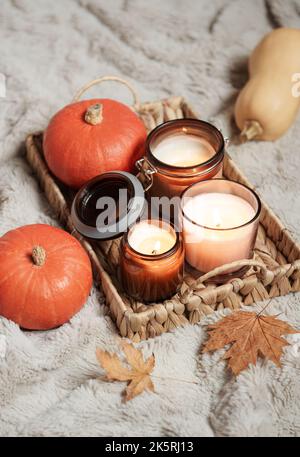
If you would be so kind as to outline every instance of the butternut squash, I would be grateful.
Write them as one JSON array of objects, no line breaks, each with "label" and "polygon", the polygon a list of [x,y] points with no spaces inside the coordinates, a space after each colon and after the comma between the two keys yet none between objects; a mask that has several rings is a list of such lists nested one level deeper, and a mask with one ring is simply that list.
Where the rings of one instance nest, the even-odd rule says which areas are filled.
[{"label": "butternut squash", "polygon": [[293,90],[295,75],[300,73],[300,29],[278,28],[266,35],[252,52],[248,63],[250,79],[239,94],[235,106],[235,121],[241,132],[241,139],[245,141],[253,139],[273,141],[282,136],[288,129],[296,118],[300,105],[300,98]]}]

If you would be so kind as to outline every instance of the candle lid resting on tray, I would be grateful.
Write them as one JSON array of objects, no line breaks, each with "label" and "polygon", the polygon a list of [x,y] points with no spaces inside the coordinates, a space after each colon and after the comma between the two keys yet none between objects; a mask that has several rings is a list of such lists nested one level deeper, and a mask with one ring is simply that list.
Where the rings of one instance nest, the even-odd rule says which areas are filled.
[{"label": "candle lid resting on tray", "polygon": [[113,172],[104,173],[87,182],[78,192],[75,197],[72,205],[71,216],[75,227],[79,233],[89,238],[97,240],[105,240],[117,238],[127,231],[127,229],[139,219],[143,213],[145,206],[145,196],[144,189],[138,178],[128,172],[112,171]]}]

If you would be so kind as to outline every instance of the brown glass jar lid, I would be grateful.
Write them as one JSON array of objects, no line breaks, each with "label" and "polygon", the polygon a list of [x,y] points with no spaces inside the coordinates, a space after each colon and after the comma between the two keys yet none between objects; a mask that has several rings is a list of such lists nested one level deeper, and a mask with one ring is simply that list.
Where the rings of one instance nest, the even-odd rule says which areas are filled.
[{"label": "brown glass jar lid", "polygon": [[73,201],[71,213],[72,220],[77,231],[87,238],[98,240],[105,240],[117,238],[127,231],[129,227],[135,223],[142,215],[145,207],[145,195],[143,186],[136,176],[126,172],[112,171],[100,175],[87,182],[78,192]]}]

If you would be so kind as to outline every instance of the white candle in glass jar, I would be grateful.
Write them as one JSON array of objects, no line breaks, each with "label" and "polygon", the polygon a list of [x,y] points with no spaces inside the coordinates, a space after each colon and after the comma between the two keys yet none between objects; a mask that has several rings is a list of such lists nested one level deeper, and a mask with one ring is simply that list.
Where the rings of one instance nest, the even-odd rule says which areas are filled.
[{"label": "white candle in glass jar", "polygon": [[176,242],[176,235],[174,229],[169,226],[165,223],[158,225],[157,222],[153,223],[150,221],[142,221],[133,226],[130,231],[128,237],[128,242],[131,247],[140,254],[149,255],[159,255],[164,253],[173,248]]},{"label": "white candle in glass jar", "polygon": [[216,152],[212,145],[205,139],[193,134],[177,133],[178,134],[171,135],[163,140],[153,148],[152,153],[156,159],[168,165],[180,167],[190,167],[202,164],[212,158],[216,153]]},{"label": "white candle in glass jar", "polygon": [[252,205],[242,198],[234,194],[226,193],[210,192],[212,193],[202,193],[186,200],[183,204],[183,229],[186,252],[186,259],[189,264],[198,270],[205,273],[217,267],[234,261],[248,258],[252,249],[255,235],[255,229],[252,224],[248,224],[254,217],[256,213]]}]

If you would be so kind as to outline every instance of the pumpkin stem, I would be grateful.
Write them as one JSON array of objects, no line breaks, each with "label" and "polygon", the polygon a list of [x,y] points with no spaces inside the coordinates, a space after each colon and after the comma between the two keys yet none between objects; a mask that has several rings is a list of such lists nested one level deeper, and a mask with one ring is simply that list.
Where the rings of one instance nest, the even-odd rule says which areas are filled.
[{"label": "pumpkin stem", "polygon": [[39,246],[35,246],[32,250],[32,257],[33,263],[37,266],[42,266],[45,262],[46,257],[46,253],[43,247]]},{"label": "pumpkin stem", "polygon": [[263,129],[259,122],[255,120],[249,120],[245,121],[244,127],[241,133],[240,134],[240,138],[242,142],[250,141],[263,133]]},{"label": "pumpkin stem", "polygon": [[101,123],[103,119],[103,105],[99,103],[96,104],[92,105],[87,109],[87,110],[85,114],[85,121],[91,125],[96,125]]}]

